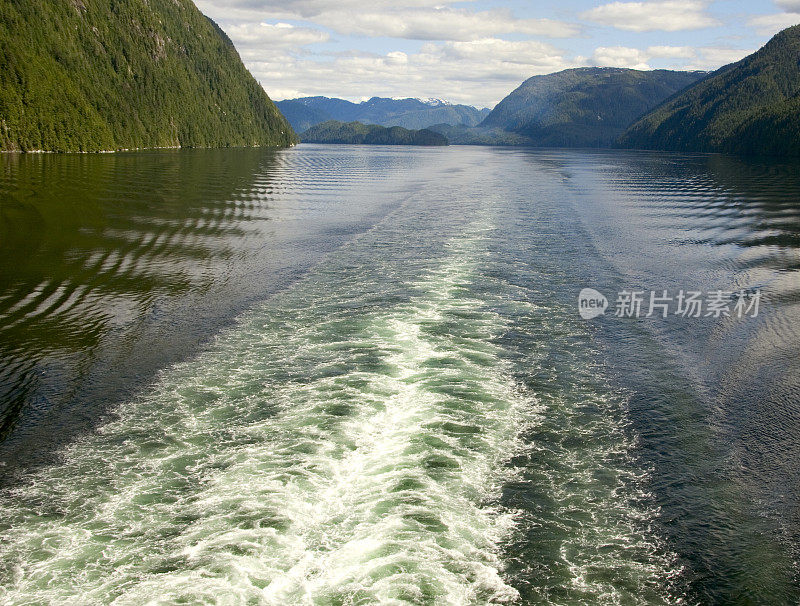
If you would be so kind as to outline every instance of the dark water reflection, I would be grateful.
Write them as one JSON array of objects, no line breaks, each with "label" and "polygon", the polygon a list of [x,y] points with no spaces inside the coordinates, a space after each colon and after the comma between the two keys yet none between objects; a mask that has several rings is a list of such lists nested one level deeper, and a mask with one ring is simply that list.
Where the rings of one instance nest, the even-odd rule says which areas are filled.
[{"label": "dark water reflection", "polygon": [[0,460],[7,464],[35,462],[65,439],[95,424],[109,403],[128,395],[158,369],[185,354],[253,300],[261,299],[290,282],[321,257],[381,213],[382,202],[360,189],[350,197],[347,190],[381,174],[382,183],[412,160],[384,155],[328,154],[322,161],[306,154],[257,150],[192,150],[107,155],[35,156],[3,155],[0,159],[0,439]]}]

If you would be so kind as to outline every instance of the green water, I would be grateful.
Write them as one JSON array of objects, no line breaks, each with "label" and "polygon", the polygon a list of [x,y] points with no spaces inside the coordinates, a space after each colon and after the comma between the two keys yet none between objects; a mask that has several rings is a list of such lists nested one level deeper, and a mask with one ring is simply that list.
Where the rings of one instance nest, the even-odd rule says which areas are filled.
[{"label": "green water", "polygon": [[[25,237],[2,249],[7,311],[3,317],[7,432],[5,489],[0,494],[0,600],[12,604],[263,603],[267,604],[706,603],[786,603],[797,598],[794,460],[797,389],[793,320],[797,312],[796,211],[790,202],[800,183],[790,166],[759,180],[782,180],[764,201],[741,188],[743,167],[700,158],[457,148],[433,150],[305,146],[284,152],[178,152],[83,159],[20,159],[4,174],[4,233],[35,233],[35,211],[45,226],[39,247],[24,257]],[[584,285],[606,290],[641,281],[667,289],[686,280],[764,287],[773,303],[752,324],[581,320],[575,298]],[[772,439],[784,449],[757,474],[745,453]],[[53,306],[47,287],[23,289],[44,282],[88,293]],[[754,421],[745,411],[766,402],[783,421],[783,439],[767,413]],[[782,244],[742,246],[781,228]],[[71,213],[56,203],[65,183],[72,183]],[[743,348],[750,352],[747,368],[728,364]],[[93,190],[77,175],[106,175]],[[97,249],[115,263],[91,261]]]}]

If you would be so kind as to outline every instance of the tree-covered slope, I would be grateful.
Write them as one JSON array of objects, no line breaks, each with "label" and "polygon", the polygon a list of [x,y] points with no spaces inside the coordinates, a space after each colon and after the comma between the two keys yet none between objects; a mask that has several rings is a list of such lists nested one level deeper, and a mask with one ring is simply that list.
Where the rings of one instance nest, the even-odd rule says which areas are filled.
[{"label": "tree-covered slope", "polygon": [[499,103],[480,126],[484,128],[500,128],[528,137],[533,145],[567,147],[604,147],[612,145],[631,123],[669,96],[691,84],[704,75],[702,72],[685,72],[661,70],[647,71],[612,68],[578,68],[530,78]]},{"label": "tree-covered slope", "polygon": [[408,129],[423,129],[435,124],[474,126],[483,120],[489,111],[465,105],[453,105],[436,100],[426,101],[411,98],[395,99],[375,97],[360,103],[354,103],[341,99],[322,97],[306,97],[278,102],[278,106],[296,130],[301,132],[314,125],[330,120],[345,122],[355,121],[386,126],[401,126]]},{"label": "tree-covered slope", "polygon": [[687,90],[662,104],[632,126],[620,139],[620,145],[627,147],[667,150],[798,156],[800,152],[800,26],[794,26],[779,33],[760,50],[736,63],[723,67]]},{"label": "tree-covered slope", "polygon": [[455,126],[447,124],[437,124],[429,127],[429,129],[445,136],[451,145],[509,146],[527,146],[532,145],[531,140],[524,136],[497,128],[470,127],[461,125]]},{"label": "tree-covered slope", "polygon": [[396,126],[387,128],[379,125],[354,122],[345,123],[337,121],[327,121],[304,132],[301,136],[304,142],[315,143],[350,144],[399,145],[448,146],[448,139],[440,134],[427,129],[411,130]]},{"label": "tree-covered slope", "polygon": [[286,146],[296,141],[292,129],[251,74],[246,70],[228,37],[189,0],[1,0],[0,5],[0,150],[92,151],[150,147]]}]

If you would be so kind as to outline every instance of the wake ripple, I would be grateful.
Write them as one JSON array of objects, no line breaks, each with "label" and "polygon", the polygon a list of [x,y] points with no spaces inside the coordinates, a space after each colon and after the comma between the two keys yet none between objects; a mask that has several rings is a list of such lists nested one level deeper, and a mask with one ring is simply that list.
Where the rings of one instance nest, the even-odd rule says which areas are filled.
[{"label": "wake ripple", "polygon": [[518,593],[501,579],[498,545],[513,525],[513,514],[495,505],[499,489],[509,475],[502,463],[519,448],[518,432],[532,416],[532,403],[514,384],[493,338],[504,330],[504,320],[470,293],[488,227],[479,221],[446,245],[447,254],[408,288],[415,294],[393,305],[366,305],[335,289],[336,272],[306,280],[286,302],[251,313],[198,358],[167,371],[153,392],[120,412],[121,417],[67,449],[63,465],[43,470],[2,504],[4,565],[1,597],[12,604],[33,602],[142,604],[147,603],[429,603],[458,604],[514,601]]}]

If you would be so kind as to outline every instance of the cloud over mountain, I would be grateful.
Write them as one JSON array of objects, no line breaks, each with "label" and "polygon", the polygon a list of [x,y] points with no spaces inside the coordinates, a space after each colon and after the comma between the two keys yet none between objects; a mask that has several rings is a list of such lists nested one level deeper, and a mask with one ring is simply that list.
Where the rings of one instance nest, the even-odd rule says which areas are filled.
[{"label": "cloud over mountain", "polygon": [[[489,107],[505,96],[513,84],[535,75],[578,66],[597,66],[678,69],[712,69],[743,56],[763,42],[760,37],[799,20],[800,0],[754,0],[743,17],[740,9],[709,0],[594,0],[587,9],[586,0],[562,0],[558,3],[508,3],[480,0],[197,0],[199,7],[221,25],[235,43],[247,65],[275,98],[321,95],[359,99],[376,95],[392,97],[441,97],[457,102]],[[777,7],[785,12],[767,14]]]}]

